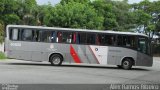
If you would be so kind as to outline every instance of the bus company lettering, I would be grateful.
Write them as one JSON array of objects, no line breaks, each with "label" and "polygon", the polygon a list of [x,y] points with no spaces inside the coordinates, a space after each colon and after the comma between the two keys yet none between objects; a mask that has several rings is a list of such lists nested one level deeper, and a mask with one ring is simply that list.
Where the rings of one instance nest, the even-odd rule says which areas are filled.
[{"label": "bus company lettering", "polygon": [[11,46],[21,47],[21,43],[10,43],[10,47]]},{"label": "bus company lettering", "polygon": [[120,50],[108,50],[111,52],[123,52]]}]

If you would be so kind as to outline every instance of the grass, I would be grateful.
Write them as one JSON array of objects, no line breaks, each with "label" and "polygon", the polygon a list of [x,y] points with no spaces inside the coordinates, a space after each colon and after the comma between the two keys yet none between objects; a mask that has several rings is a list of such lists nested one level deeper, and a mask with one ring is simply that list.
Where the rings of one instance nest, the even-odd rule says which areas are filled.
[{"label": "grass", "polygon": [[0,61],[2,59],[6,59],[6,57],[4,53],[2,52],[0,52]]}]

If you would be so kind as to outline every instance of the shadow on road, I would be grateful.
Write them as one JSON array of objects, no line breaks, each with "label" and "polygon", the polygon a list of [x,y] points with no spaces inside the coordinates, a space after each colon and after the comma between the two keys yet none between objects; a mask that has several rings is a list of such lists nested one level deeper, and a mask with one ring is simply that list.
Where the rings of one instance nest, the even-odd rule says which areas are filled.
[{"label": "shadow on road", "polygon": [[[124,70],[124,69],[116,67],[117,66],[103,66],[99,65],[101,66],[95,65],[97,66],[93,65],[89,65],[85,64],[87,65],[83,65],[79,64],[81,65],[69,64],[64,64],[60,66],[52,66],[49,64],[45,64],[47,63],[43,64],[45,63],[7,63],[5,64],[12,65],[21,65],[34,66],[48,66],[55,67],[59,67],[63,68],[64,66],[64,68],[68,67],[81,68],[89,68],[93,69],[91,68],[104,69],[111,69]],[[137,68],[134,67],[130,70],[141,71],[150,71],[150,70],[142,68]]]}]

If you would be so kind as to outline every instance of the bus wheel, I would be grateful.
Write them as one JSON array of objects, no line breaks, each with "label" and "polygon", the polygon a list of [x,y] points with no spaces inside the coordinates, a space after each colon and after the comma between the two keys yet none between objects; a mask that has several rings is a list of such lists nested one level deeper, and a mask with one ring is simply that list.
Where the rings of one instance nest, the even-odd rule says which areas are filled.
[{"label": "bus wheel", "polygon": [[132,68],[133,63],[131,59],[129,58],[125,58],[125,60],[123,60],[122,64],[122,68],[126,70],[128,70]]},{"label": "bus wheel", "polygon": [[60,66],[62,63],[63,59],[61,55],[57,54],[53,54],[50,58],[50,61],[51,65],[56,66]]}]

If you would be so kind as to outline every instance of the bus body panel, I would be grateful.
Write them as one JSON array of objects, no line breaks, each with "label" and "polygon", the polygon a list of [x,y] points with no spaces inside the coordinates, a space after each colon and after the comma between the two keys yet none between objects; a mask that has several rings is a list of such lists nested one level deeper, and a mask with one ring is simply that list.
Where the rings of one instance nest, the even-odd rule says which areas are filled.
[{"label": "bus body panel", "polygon": [[138,51],[137,56],[136,66],[149,66],[149,67],[153,65],[153,57],[147,55],[139,52]]},{"label": "bus body panel", "polygon": [[118,47],[99,46],[89,45],[85,45],[67,44],[50,43],[32,42],[33,43],[26,42],[12,41],[7,43],[9,45],[4,47],[8,48],[7,55],[10,58],[14,58],[22,60],[42,61],[49,61],[49,58],[51,54],[58,53],[62,54],[64,58],[64,62],[69,63],[76,63],[76,62],[72,56],[70,50],[71,50],[71,46],[73,47],[78,57],[81,62],[80,63],[96,64],[111,65],[121,65],[123,58],[128,57],[132,57],[135,61],[135,66],[152,66],[152,58],[144,54],[140,53],[137,52],[137,51],[130,49]]},{"label": "bus body panel", "polygon": [[123,58],[128,57],[132,57],[135,61],[135,65],[138,66],[151,66],[152,64],[152,60],[149,59],[152,59],[143,54],[143,59],[141,55],[143,53],[137,53],[137,51],[130,49],[119,47],[100,46],[90,45],[86,45],[68,44],[48,43],[36,42],[29,43],[31,42],[8,41],[8,46],[5,47],[10,49],[9,50],[7,56],[10,58],[14,58],[22,60],[42,61],[49,61],[49,58],[51,54],[58,53],[63,55],[65,64],[66,63],[76,63],[76,62],[72,56],[71,53],[71,46],[73,47],[80,61],[80,63],[94,64],[113,65],[121,65]]},{"label": "bus body panel", "polygon": [[132,58],[136,61],[137,60],[136,56],[137,58],[137,51],[131,49],[119,47],[109,47],[108,60],[108,64],[115,65],[121,65],[122,60],[127,57],[131,57]]}]

